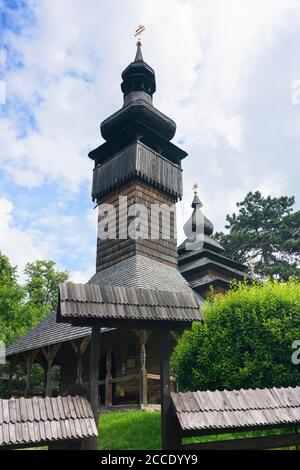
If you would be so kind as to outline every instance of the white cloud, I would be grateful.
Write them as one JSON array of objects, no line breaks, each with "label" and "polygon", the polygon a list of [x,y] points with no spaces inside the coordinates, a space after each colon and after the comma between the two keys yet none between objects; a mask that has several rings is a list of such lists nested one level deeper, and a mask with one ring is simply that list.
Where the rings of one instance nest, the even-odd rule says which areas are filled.
[{"label": "white cloud", "polygon": [[91,278],[95,271],[93,267],[92,266],[85,269],[78,271],[71,271],[70,274],[70,278],[73,281],[71,282],[84,284],[85,283]]},{"label": "white cloud", "polygon": [[8,256],[13,265],[18,265],[19,270],[18,272],[22,280],[22,272],[26,263],[38,258],[44,258],[51,245],[50,239],[41,241],[40,240],[37,232],[30,230],[23,231],[16,226],[14,221],[13,214],[14,207],[11,201],[2,197],[0,200],[0,245],[2,253]]},{"label": "white cloud", "polygon": [[[91,254],[95,251],[90,242],[92,237],[84,240],[78,231],[78,220],[72,215],[59,216],[50,205],[39,217],[36,217],[29,212],[25,211],[18,211],[12,202],[6,198],[0,196],[0,247],[2,253],[9,257],[12,264],[18,266],[18,272],[21,282],[25,281],[23,271],[26,263],[39,259],[56,259],[58,269],[67,269],[61,261],[66,254],[69,255],[69,259],[83,259],[79,270],[70,270],[71,279],[77,279],[77,282],[86,282],[94,272],[94,264],[90,262]],[[17,214],[27,221],[26,228],[21,228],[17,222]],[[92,218],[89,212],[86,216],[86,222],[90,226]],[[91,235],[95,234],[95,243],[96,239],[95,230],[91,229]]]},{"label": "white cloud", "polygon": [[[157,79],[157,92],[154,98],[154,105],[176,120],[178,127],[176,138],[189,153],[184,165],[185,198],[178,211],[178,235],[182,238],[181,225],[190,212],[191,186],[196,179],[200,186],[200,196],[204,203],[204,211],[219,229],[224,223],[226,213],[235,211],[235,202],[243,198],[246,192],[257,189],[277,195],[289,188],[289,182],[294,178],[291,163],[286,165],[285,173],[270,163],[271,157],[262,165],[262,143],[273,138],[272,132],[260,134],[252,122],[272,113],[272,109],[255,107],[262,98],[257,87],[266,88],[263,61],[276,67],[276,82],[285,83],[287,64],[280,69],[281,58],[276,48],[282,47],[290,57],[291,82],[286,84],[287,98],[290,102],[290,83],[297,78],[295,61],[290,50],[287,33],[292,21],[299,26],[300,16],[299,1],[293,0],[161,0],[157,9],[152,1],[89,0],[88,8],[84,8],[82,0],[66,0],[62,2],[29,0],[37,20],[19,36],[9,32],[7,39],[22,58],[23,67],[9,70],[6,77],[9,113],[0,119],[0,168],[16,186],[42,188],[47,181],[63,189],[66,198],[80,204],[76,194],[82,184],[91,180],[92,164],[87,158],[87,152],[100,143],[99,123],[123,104],[120,87],[120,73],[134,57],[133,31],[140,22],[146,25],[143,41],[144,59],[155,68]],[[38,256],[61,256],[65,246],[70,259],[87,247],[83,230],[87,221],[92,232],[93,214],[81,221],[82,214],[63,217],[64,203],[59,200],[59,219],[63,231],[59,240],[55,223],[56,212],[53,208],[41,218],[36,217],[25,233],[16,227],[12,209],[1,207],[7,238],[10,232],[25,250],[17,248],[16,252],[1,232],[0,240],[20,265]],[[283,126],[290,128],[295,139],[299,135],[298,120],[278,111]],[[78,279],[89,271],[88,267],[80,265],[77,273],[72,270]],[[46,246],[36,240],[47,229]],[[275,90],[269,97],[271,106],[277,99]],[[267,147],[269,153],[276,153],[277,148]],[[295,26],[295,38],[299,43],[299,34]],[[26,108],[30,110],[31,116],[27,115]],[[295,185],[291,191],[299,191]]]},{"label": "white cloud", "polygon": [[17,137],[23,125],[22,119],[16,129],[16,113],[12,113],[4,135],[3,167],[9,162],[7,170],[19,185],[41,185],[45,179],[55,180],[75,191],[81,183],[89,178],[91,168],[86,159],[87,152],[100,140],[97,128],[101,119],[121,104],[121,93],[119,89],[120,73],[135,53],[130,37],[139,18],[146,23],[144,55],[146,60],[155,65],[158,83],[157,105],[178,120],[178,137],[184,137],[190,147],[206,144],[214,147],[225,141],[234,150],[241,151],[244,127],[243,116],[240,109],[241,101],[247,90],[247,79],[260,53],[274,38],[277,30],[284,21],[284,14],[295,3],[291,0],[260,0],[194,1],[166,0],[160,3],[160,9],[153,8],[153,1],[101,2],[90,0],[89,8],[84,9],[80,0],[66,0],[59,5],[49,0],[44,2],[31,2],[37,19],[36,24],[19,36],[11,36],[11,42],[23,59],[24,67],[9,72],[7,76],[8,93],[11,98],[17,97],[30,107],[37,127],[21,138]]}]

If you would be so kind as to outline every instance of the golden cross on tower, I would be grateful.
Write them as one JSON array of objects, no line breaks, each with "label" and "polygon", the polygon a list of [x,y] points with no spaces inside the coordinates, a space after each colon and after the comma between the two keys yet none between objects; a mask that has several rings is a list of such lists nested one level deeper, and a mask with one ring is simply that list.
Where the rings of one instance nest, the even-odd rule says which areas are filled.
[{"label": "golden cross on tower", "polygon": [[139,25],[135,32],[135,37],[137,37],[137,46],[141,46],[141,35],[145,30],[146,29],[145,26],[141,25]]},{"label": "golden cross on tower", "polygon": [[192,187],[193,190],[195,195],[197,194],[197,189],[198,191],[199,185],[196,183],[194,183]]}]

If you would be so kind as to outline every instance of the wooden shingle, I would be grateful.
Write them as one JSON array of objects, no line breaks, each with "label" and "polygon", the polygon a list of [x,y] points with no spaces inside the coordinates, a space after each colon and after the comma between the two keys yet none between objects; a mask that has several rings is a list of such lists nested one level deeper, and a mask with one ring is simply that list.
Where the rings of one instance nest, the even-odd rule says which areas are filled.
[{"label": "wooden shingle", "polygon": [[130,287],[123,287],[108,285],[94,285],[84,284],[64,283],[60,285],[59,296],[58,319],[64,321],[71,321],[78,318],[115,319],[152,320],[156,321],[160,320],[188,322],[202,320],[199,304],[195,295],[191,290],[184,292],[176,292]]},{"label": "wooden shingle", "polygon": [[0,400],[0,447],[36,445],[64,439],[81,439],[98,436],[98,434],[90,404],[86,399],[79,397],[62,397],[41,399],[41,398],[34,397],[29,399],[22,398],[20,399]]},{"label": "wooden shingle", "polygon": [[289,388],[279,388],[247,390],[219,391],[204,391],[180,393],[171,393],[174,409],[182,430],[184,431],[195,430],[212,430],[210,429],[222,430],[238,428],[251,428],[273,426],[287,424],[300,425],[300,387]]}]

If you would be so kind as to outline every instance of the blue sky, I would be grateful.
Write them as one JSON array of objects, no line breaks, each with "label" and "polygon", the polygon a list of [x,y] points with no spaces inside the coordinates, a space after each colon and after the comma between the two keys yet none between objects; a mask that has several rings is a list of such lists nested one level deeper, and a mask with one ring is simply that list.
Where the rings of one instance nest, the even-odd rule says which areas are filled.
[{"label": "blue sky", "polygon": [[217,229],[223,228],[226,214],[235,210],[235,203],[243,198],[248,191],[260,190],[266,195],[295,195],[298,209],[300,197],[299,180],[300,105],[292,104],[292,86],[300,77],[300,0],[161,0],[158,8],[153,8],[155,0],[110,0],[46,0],[42,2],[35,0],[0,0],[0,78],[6,85],[6,104],[0,104],[0,248],[22,270],[26,262],[39,258],[54,259],[60,268],[67,268],[75,281],[86,281],[94,271],[96,242],[96,214],[90,197],[92,165],[86,154],[101,143],[99,123],[122,106],[119,75],[135,55],[134,29],[141,23],[146,25],[143,41],[144,59],[156,70],[157,86],[153,104],[177,122],[177,131],[174,141],[190,153],[184,163],[184,199],[178,206],[178,233],[181,240],[183,223],[189,215],[193,181],[198,181],[205,214],[214,222]]}]

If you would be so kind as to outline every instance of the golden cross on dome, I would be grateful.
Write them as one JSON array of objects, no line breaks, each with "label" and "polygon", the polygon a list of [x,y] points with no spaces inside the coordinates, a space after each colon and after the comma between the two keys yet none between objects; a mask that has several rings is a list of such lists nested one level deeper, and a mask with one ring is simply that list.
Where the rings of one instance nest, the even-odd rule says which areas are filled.
[{"label": "golden cross on dome", "polygon": [[140,46],[141,44],[141,35],[145,30],[146,29],[145,26],[141,25],[139,25],[135,32],[135,37],[137,37],[137,45]]},{"label": "golden cross on dome", "polygon": [[200,186],[196,183],[194,183],[192,187],[193,190],[195,195],[196,195],[199,187]]}]

